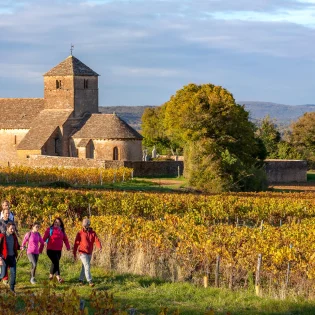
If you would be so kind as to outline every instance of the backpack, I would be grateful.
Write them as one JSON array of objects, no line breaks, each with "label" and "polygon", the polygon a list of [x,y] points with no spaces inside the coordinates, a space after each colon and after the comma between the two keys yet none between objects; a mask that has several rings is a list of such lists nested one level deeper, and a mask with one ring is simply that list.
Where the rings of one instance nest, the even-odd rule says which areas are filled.
[{"label": "backpack", "polygon": [[46,240],[47,245],[49,241],[49,240],[53,233],[53,227],[50,227],[49,239],[48,237]]}]

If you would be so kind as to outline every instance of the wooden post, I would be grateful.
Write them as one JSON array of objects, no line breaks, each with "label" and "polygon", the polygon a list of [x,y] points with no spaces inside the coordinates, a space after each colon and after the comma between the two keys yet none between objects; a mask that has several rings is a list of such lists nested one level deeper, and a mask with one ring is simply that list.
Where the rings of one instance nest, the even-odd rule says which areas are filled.
[{"label": "wooden post", "polygon": [[255,291],[257,296],[259,296],[261,295],[260,280],[260,274],[262,262],[262,254],[259,254],[258,257],[256,272],[255,281]]},{"label": "wooden post", "polygon": [[[291,267],[290,260],[287,265],[286,279],[285,282],[285,288],[287,288],[289,284],[290,272]],[[292,246],[293,247],[291,243],[290,245],[290,250],[292,250]]]},{"label": "wooden post", "polygon": [[260,225],[261,233],[263,230],[263,225],[264,221],[262,219],[261,223],[261,227]]},{"label": "wooden post", "polygon": [[219,287],[219,282],[220,266],[220,255],[217,255],[216,260],[215,276],[215,286],[218,287]]},{"label": "wooden post", "polygon": [[178,165],[178,179],[180,176],[180,167]]}]

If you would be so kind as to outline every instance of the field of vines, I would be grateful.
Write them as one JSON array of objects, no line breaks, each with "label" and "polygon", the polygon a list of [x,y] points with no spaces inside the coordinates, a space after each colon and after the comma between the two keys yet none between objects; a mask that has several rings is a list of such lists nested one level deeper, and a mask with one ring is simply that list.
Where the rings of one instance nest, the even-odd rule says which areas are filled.
[{"label": "field of vines", "polygon": [[65,182],[71,185],[99,185],[130,180],[132,175],[132,169],[123,167],[116,169],[92,168],[66,168],[62,167],[40,168],[35,168],[24,166],[15,166],[11,167],[0,167],[0,183],[42,183]]},{"label": "field of vines", "polygon": [[[104,247],[103,252],[94,258],[105,268],[120,271],[155,276],[174,281],[190,281],[201,285],[205,276],[208,278],[209,284],[233,288],[249,287],[253,285],[257,274],[257,258],[261,254],[260,285],[263,291],[271,291],[280,295],[283,290],[308,297],[314,297],[315,285],[315,195],[310,193],[256,193],[206,195],[186,194],[140,193],[103,191],[23,188],[8,187],[0,189],[0,199],[8,199],[11,203],[19,224],[25,226],[35,220],[42,221],[43,230],[56,215],[65,219],[68,235],[72,242],[80,225],[80,220],[87,215],[91,217],[92,225],[102,240]],[[218,256],[221,262],[218,267]]]}]

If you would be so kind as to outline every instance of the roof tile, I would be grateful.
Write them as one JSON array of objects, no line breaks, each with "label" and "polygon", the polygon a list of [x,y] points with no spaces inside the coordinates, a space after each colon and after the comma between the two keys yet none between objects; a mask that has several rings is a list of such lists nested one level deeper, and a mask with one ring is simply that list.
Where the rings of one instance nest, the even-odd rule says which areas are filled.
[{"label": "roof tile", "polygon": [[99,139],[133,139],[142,140],[143,137],[135,130],[126,123],[115,114],[92,114],[91,116],[79,131],[74,134],[72,138]]},{"label": "roof tile", "polygon": [[75,57],[71,55],[49,71],[44,74],[44,76],[99,76],[99,75]]}]

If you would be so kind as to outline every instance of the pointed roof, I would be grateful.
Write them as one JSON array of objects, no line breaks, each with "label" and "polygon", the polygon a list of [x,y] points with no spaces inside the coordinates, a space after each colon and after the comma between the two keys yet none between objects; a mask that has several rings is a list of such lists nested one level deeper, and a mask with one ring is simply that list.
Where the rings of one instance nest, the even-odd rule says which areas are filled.
[{"label": "pointed roof", "polygon": [[44,74],[44,76],[100,76],[74,56],[71,55],[68,57],[56,66]]},{"label": "pointed roof", "polygon": [[142,140],[143,137],[135,130],[126,123],[115,114],[92,114],[91,116],[79,131],[75,133],[72,137],[74,138],[89,139],[127,139]]},{"label": "pointed roof", "polygon": [[31,126],[29,131],[18,145],[17,148],[19,150],[40,150],[45,144],[50,137],[58,127],[63,125],[72,113],[72,110],[63,110],[45,109],[40,112],[34,120]]}]

